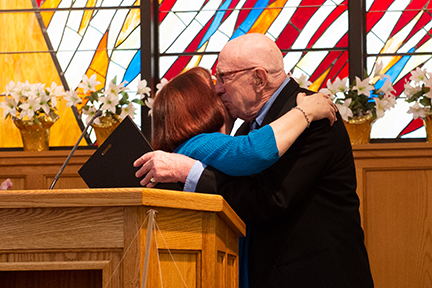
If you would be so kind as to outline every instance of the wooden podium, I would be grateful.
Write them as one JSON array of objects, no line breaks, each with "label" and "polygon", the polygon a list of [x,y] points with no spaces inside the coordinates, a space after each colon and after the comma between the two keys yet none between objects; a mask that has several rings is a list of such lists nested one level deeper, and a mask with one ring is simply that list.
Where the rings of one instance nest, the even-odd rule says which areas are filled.
[{"label": "wooden podium", "polygon": [[[238,237],[245,234],[245,225],[220,195],[215,195],[142,188],[122,189],[13,190],[0,191],[0,288],[45,287],[77,287],[81,288],[92,287],[142,287],[143,271],[147,276],[146,287],[238,287]],[[156,211],[153,229],[147,227],[152,211]],[[146,256],[149,264],[144,265]]]}]

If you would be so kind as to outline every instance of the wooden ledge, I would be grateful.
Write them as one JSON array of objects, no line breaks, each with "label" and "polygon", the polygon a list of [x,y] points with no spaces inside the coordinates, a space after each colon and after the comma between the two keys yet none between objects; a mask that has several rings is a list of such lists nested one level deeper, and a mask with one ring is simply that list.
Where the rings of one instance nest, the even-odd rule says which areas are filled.
[{"label": "wooden ledge", "polygon": [[14,190],[0,191],[0,209],[23,208],[66,207],[95,207],[118,206],[148,206],[195,210],[210,212],[215,212],[228,222],[232,222],[237,230],[243,235],[245,235],[245,224],[227,203],[220,195],[184,192],[147,188],[114,188],[110,189],[69,189],[47,190]]}]

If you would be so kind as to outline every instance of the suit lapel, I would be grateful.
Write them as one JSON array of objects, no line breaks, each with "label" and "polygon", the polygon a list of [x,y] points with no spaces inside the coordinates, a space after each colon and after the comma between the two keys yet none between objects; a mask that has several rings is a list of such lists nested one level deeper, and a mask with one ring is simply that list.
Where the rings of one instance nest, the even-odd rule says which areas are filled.
[{"label": "suit lapel", "polygon": [[283,114],[296,105],[296,95],[294,95],[295,91],[299,89],[299,86],[295,80],[292,77],[290,80],[280,93],[275,101],[272,105],[267,113],[261,126],[263,126],[270,123],[278,118]]},{"label": "suit lapel", "polygon": [[[300,88],[298,84],[292,77],[290,80],[280,93],[266,115],[263,122],[259,128],[265,125],[270,123],[278,118],[289,110],[296,105],[296,95],[293,94]],[[250,129],[250,122],[244,122],[237,131],[234,135],[245,135],[249,133]]]}]

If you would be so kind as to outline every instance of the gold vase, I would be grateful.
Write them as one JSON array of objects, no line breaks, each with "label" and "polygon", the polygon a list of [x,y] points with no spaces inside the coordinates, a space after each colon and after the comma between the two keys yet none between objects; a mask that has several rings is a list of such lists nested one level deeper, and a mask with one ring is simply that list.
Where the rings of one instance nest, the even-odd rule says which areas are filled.
[{"label": "gold vase", "polygon": [[39,121],[40,125],[32,119],[25,119],[25,120],[13,117],[13,122],[19,130],[22,138],[23,146],[24,151],[44,151],[49,150],[50,127],[58,120],[59,116],[53,112],[48,115],[44,114],[39,115],[37,118]]},{"label": "gold vase", "polygon": [[426,131],[426,141],[430,143],[432,143],[432,115],[428,115],[430,116],[426,116],[424,120],[424,124]]},{"label": "gold vase", "polygon": [[121,122],[121,118],[120,120],[117,115],[109,115],[105,116],[102,116],[98,118],[100,120],[100,124],[94,124],[93,122],[92,126],[95,132],[96,136],[96,143],[99,147],[101,145],[115,129]]},{"label": "gold vase", "polygon": [[365,115],[367,116],[355,117],[351,118],[348,122],[344,121],[345,126],[348,132],[350,139],[352,145],[361,144],[366,144],[370,142],[370,139],[371,125],[373,121],[374,120],[372,115]]}]

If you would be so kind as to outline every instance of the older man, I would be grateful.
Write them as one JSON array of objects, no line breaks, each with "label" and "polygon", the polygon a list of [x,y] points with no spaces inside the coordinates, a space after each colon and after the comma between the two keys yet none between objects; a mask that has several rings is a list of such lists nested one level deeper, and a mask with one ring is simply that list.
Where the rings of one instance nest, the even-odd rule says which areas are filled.
[{"label": "older man", "polygon": [[[356,191],[355,169],[350,142],[342,121],[338,115],[339,120],[331,127],[326,119],[313,122],[282,157],[272,166],[257,175],[239,177],[231,177],[184,156],[160,152],[145,155],[137,161],[136,165],[143,165],[137,174],[138,178],[148,172],[141,184],[146,185],[152,176],[158,182],[185,181],[185,190],[218,194],[222,195],[248,225],[248,271],[249,287],[350,287],[367,288],[373,286],[359,213],[359,201]],[[219,55],[216,89],[232,117],[246,120],[237,133],[244,134],[271,122],[296,106],[296,95],[300,92],[312,93],[300,88],[298,84],[287,76],[284,70],[282,54],[273,41],[261,34],[247,34],[228,42]]]}]

